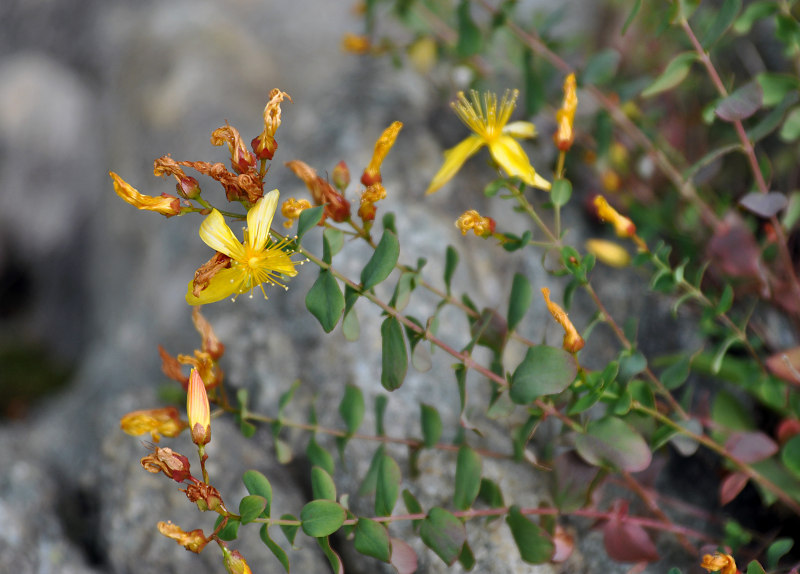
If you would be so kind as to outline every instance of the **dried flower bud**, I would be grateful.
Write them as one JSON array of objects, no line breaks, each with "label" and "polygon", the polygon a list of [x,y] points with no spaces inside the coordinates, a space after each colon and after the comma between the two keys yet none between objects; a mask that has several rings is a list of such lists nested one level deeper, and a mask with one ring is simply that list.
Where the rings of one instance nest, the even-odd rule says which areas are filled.
[{"label": "dried flower bud", "polygon": [[210,407],[205,386],[197,370],[193,368],[190,378],[187,394],[187,412],[189,421],[189,425],[193,442],[198,445],[204,445],[210,442],[211,437],[210,420]]},{"label": "dried flower bud", "polygon": [[199,510],[204,511],[216,511],[223,508],[223,502],[219,491],[214,487],[208,484],[197,481],[187,485],[186,489],[181,489],[186,495],[188,499],[196,504]]},{"label": "dried flower bud", "polygon": [[163,472],[167,477],[180,483],[191,478],[190,465],[188,458],[167,448],[154,447],[153,453],[142,458],[140,462],[144,469],[151,473],[156,473]]},{"label": "dried flower bud", "polygon": [[468,210],[461,215],[455,223],[455,225],[465,236],[471,229],[478,237],[489,237],[494,233],[496,226],[496,222],[491,218],[487,217],[483,217],[475,210]]},{"label": "dried flower bud", "polygon": [[176,185],[176,189],[179,195],[187,199],[193,199],[197,197],[201,194],[201,189],[196,178],[190,176],[181,177]]},{"label": "dried flower bud", "polygon": [[594,198],[594,205],[596,208],[598,217],[602,220],[612,223],[615,229],[616,234],[620,237],[629,238],[634,236],[636,232],[636,228],[631,220],[621,215],[612,207],[611,207],[603,196],[599,195]]},{"label": "dried flower bud", "polygon": [[584,347],[585,343],[583,339],[568,317],[567,313],[558,305],[550,300],[550,292],[548,288],[542,288],[541,291],[543,295],[549,311],[553,317],[563,328],[565,332],[562,345],[565,350],[571,353],[576,353]]},{"label": "dried flower bud", "polygon": [[113,172],[108,172],[113,180],[114,189],[119,196],[125,201],[138,209],[153,211],[169,217],[181,214],[180,200],[176,197],[171,196],[164,194],[160,197],[155,197],[142,194]]},{"label": "dried flower bud", "polygon": [[334,185],[339,191],[344,192],[350,183],[350,174],[348,166],[344,161],[339,161],[333,169],[331,176]]},{"label": "dried flower bud", "polygon": [[337,191],[324,179],[316,174],[318,173],[307,164],[299,160],[293,160],[285,163],[288,168],[305,183],[311,194],[313,200],[316,205],[325,205],[325,215],[337,222],[343,222],[350,218],[350,205],[343,195]]},{"label": "dried flower bud", "polygon": [[210,324],[202,314],[199,307],[194,307],[192,314],[192,318],[195,328],[201,336],[202,342],[202,350],[210,356],[212,360],[216,361],[220,359],[224,353],[225,349],[224,345],[219,340]]},{"label": "dried flower bud", "polygon": [[185,421],[181,420],[178,411],[175,407],[166,407],[164,408],[134,411],[123,416],[120,422],[121,429],[128,434],[136,436],[149,432],[154,442],[159,442],[162,435],[169,437],[175,437],[188,425]]},{"label": "dried flower bud", "polygon": [[251,169],[255,164],[256,159],[253,155],[245,146],[237,129],[231,126],[226,121],[225,125],[213,131],[210,140],[212,145],[219,146],[227,144],[231,157],[231,164],[234,170],[240,173],[244,173]]},{"label": "dried flower bud", "polygon": [[588,239],[585,244],[588,252],[593,254],[602,262],[610,266],[620,268],[628,266],[631,260],[629,253],[621,246],[613,242],[601,239]]},{"label": "dried flower bud", "polygon": [[727,554],[717,552],[712,555],[707,554],[703,556],[700,566],[710,572],[717,572],[720,574],[737,574],[738,571],[733,557]]},{"label": "dried flower bud", "polygon": [[395,142],[397,136],[403,125],[400,121],[395,121],[387,128],[384,131],[376,142],[373,155],[361,178],[361,183],[368,187],[376,183],[382,182],[382,178],[380,172],[380,168],[384,159]]},{"label": "dried flower bud", "polygon": [[567,151],[571,147],[574,140],[574,133],[573,128],[574,122],[574,118],[578,103],[576,91],[576,82],[574,74],[569,74],[565,79],[563,88],[564,96],[562,107],[556,112],[556,119],[558,127],[553,139],[560,151]]},{"label": "dried flower bud", "polygon": [[230,574],[251,574],[251,570],[242,555],[236,550],[231,552],[224,546],[222,546],[223,554],[223,560],[226,570]]},{"label": "dried flower bud", "polygon": [[188,551],[194,552],[199,554],[207,544],[209,540],[205,536],[201,529],[196,529],[189,532],[185,532],[178,526],[170,522],[165,522],[161,521],[157,525],[159,532],[163,535],[174,540]]},{"label": "dried flower bud", "polygon": [[272,89],[269,95],[269,100],[265,107],[263,114],[264,128],[261,134],[252,140],[251,146],[254,151],[257,158],[263,160],[271,160],[278,146],[274,136],[278,128],[281,124],[281,103],[286,99],[291,102],[291,97],[286,93],[278,89]]}]

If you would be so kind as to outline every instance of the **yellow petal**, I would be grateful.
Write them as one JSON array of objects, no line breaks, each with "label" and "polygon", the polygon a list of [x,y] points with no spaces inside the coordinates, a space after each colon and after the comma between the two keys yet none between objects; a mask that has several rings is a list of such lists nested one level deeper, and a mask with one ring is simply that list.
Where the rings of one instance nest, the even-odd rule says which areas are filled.
[{"label": "yellow petal", "polygon": [[508,124],[502,129],[502,133],[519,139],[528,138],[532,138],[536,136],[537,132],[534,124],[526,121],[516,121]]},{"label": "yellow petal", "polygon": [[466,160],[477,152],[485,143],[483,139],[477,136],[471,135],[461,142],[452,148],[444,152],[445,159],[444,163],[433,179],[425,194],[430,194],[435,192],[449,181],[458,171]]},{"label": "yellow petal", "polygon": [[268,241],[271,224],[278,204],[279,194],[278,190],[274,189],[265,195],[257,201],[254,207],[249,210],[247,215],[248,237],[248,242],[253,250],[258,251],[262,251],[265,247]]},{"label": "yellow petal", "polygon": [[211,248],[228,256],[235,260],[241,261],[244,257],[244,249],[242,245],[225,222],[224,218],[218,210],[214,209],[206,218],[201,225],[199,232],[201,239]]},{"label": "yellow petal", "polygon": [[193,293],[194,286],[193,281],[189,281],[186,297],[186,301],[191,305],[199,305],[211,303],[218,301],[247,290],[245,283],[247,282],[248,276],[241,268],[235,268],[224,269],[218,272],[210,281],[208,286],[196,298]]},{"label": "yellow petal", "polygon": [[543,189],[550,189],[550,183],[537,175],[526,154],[518,142],[508,135],[502,135],[489,144],[490,153],[495,160],[509,176],[515,176],[519,178],[529,185]]}]

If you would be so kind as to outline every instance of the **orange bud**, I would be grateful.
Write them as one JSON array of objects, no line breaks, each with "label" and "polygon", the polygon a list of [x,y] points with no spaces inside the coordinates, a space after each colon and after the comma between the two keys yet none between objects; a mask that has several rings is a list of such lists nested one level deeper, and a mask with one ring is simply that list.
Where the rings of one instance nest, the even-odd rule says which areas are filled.
[{"label": "orange bud", "polygon": [[610,222],[614,226],[616,234],[620,237],[630,238],[634,236],[636,232],[636,228],[631,220],[619,214],[607,201],[601,194],[595,197],[593,204],[596,208],[598,217],[602,220]]},{"label": "orange bud", "polygon": [[176,197],[171,196],[164,194],[160,197],[155,197],[142,194],[126,182],[114,172],[108,172],[112,179],[115,191],[123,200],[141,210],[145,210],[154,211],[168,217],[181,214],[180,200]]},{"label": "orange bud", "polygon": [[455,223],[455,225],[465,236],[471,229],[478,237],[489,237],[494,233],[496,226],[496,222],[491,218],[487,217],[483,217],[475,210],[468,210],[461,215]]},{"label": "orange bud", "polygon": [[578,104],[575,75],[570,73],[565,79],[563,87],[564,95],[562,106],[556,113],[556,119],[558,127],[553,139],[560,151],[566,151],[571,147],[574,140],[574,133],[573,129],[575,112]]},{"label": "orange bud", "polygon": [[192,369],[187,394],[187,411],[192,439],[195,444],[200,445],[204,445],[210,442],[211,437],[210,420],[210,407],[206,390],[204,383],[196,369]]},{"label": "orange bud", "polygon": [[120,422],[121,429],[128,434],[136,436],[149,432],[154,442],[159,442],[161,436],[174,437],[189,425],[180,418],[178,411],[175,407],[166,407],[164,408],[134,411],[123,416]]},{"label": "orange bud", "polygon": [[174,540],[179,544],[185,547],[186,550],[199,554],[207,544],[209,540],[208,541],[201,529],[196,529],[189,532],[185,532],[179,527],[171,522],[165,522],[161,521],[157,525],[159,532],[165,536]]},{"label": "orange bud", "polygon": [[396,121],[386,128],[375,144],[373,155],[361,178],[361,183],[368,187],[373,184],[382,182],[380,170],[383,161],[394,143],[399,132],[402,129],[403,123]]},{"label": "orange bud", "polygon": [[585,343],[583,339],[568,317],[567,313],[557,304],[550,300],[550,292],[548,288],[542,288],[541,291],[543,295],[549,311],[555,320],[563,327],[565,334],[562,345],[565,350],[571,353],[576,353],[584,347]]}]

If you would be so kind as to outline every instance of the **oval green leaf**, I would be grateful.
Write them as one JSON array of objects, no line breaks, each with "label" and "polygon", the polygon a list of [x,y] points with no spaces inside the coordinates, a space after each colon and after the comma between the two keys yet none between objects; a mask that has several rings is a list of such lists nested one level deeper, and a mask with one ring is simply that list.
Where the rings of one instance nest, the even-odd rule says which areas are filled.
[{"label": "oval green leaf", "polygon": [[349,433],[352,434],[357,431],[363,420],[365,412],[365,403],[362,391],[356,386],[352,384],[348,384],[345,389],[345,393],[339,406],[339,412],[347,427]]},{"label": "oval green leaf", "polygon": [[577,373],[577,367],[573,356],[563,349],[540,345],[528,349],[525,357],[512,375],[510,394],[511,399],[518,404],[528,404],[540,396],[558,394],[567,388],[573,381]]},{"label": "oval green leaf", "polygon": [[648,98],[673,88],[680,84],[686,77],[692,65],[698,58],[697,54],[693,52],[683,52],[672,59],[659,77],[646,89],[642,93],[642,97]]},{"label": "oval green leaf", "polygon": [[517,506],[512,506],[506,519],[522,558],[525,562],[533,564],[541,564],[549,561],[553,555],[555,548],[553,543],[542,528],[528,519],[522,514]]},{"label": "oval green leaf", "polygon": [[453,498],[455,507],[460,510],[466,510],[470,508],[478,495],[481,483],[482,462],[480,456],[468,446],[464,445],[458,450],[455,480],[455,486]]},{"label": "oval green leaf", "polygon": [[640,434],[632,427],[619,418],[613,417],[608,417],[590,422],[587,426],[585,433],[576,435],[575,444],[577,451],[584,460],[593,465],[598,466],[606,464],[625,471],[636,472],[646,469],[650,464],[652,456],[649,446]]},{"label": "oval green leaf", "polygon": [[309,536],[317,538],[327,536],[337,531],[345,521],[346,515],[344,508],[334,501],[326,500],[314,500],[305,505],[302,509],[300,514],[301,526],[303,532]]},{"label": "oval green leaf", "polygon": [[528,310],[532,301],[533,295],[533,291],[529,281],[524,275],[518,273],[514,275],[510,296],[507,318],[507,326],[508,332],[512,332],[522,319]]},{"label": "oval green leaf", "polygon": [[318,224],[322,217],[323,213],[323,206],[317,206],[315,207],[303,210],[300,214],[298,224],[297,239],[298,243],[308,231]]},{"label": "oval green leaf", "polygon": [[334,329],[345,306],[345,300],[337,281],[329,270],[321,269],[318,278],[307,294],[305,301],[306,306],[309,311],[320,323],[326,333],[330,333]]},{"label": "oval green leaf", "polygon": [[435,407],[425,404],[421,404],[421,425],[424,445],[428,448],[433,448],[438,442],[442,433],[442,421],[437,409]]},{"label": "oval green leaf", "polygon": [[396,317],[389,317],[381,324],[382,348],[382,360],[381,383],[386,390],[393,391],[401,386],[405,377],[408,366],[408,355],[402,325]]},{"label": "oval green leaf", "polygon": [[255,470],[248,470],[243,475],[242,480],[248,492],[253,495],[257,495],[263,497],[267,503],[265,511],[265,517],[269,517],[273,493],[271,485],[265,475]]},{"label": "oval green leaf", "polygon": [[391,515],[398,498],[402,476],[399,466],[390,456],[384,454],[379,462],[376,487],[375,504],[375,513],[380,516],[387,516]]},{"label": "oval green leaf", "polygon": [[463,523],[451,513],[439,507],[433,507],[420,526],[420,536],[424,544],[432,550],[449,566],[456,561],[466,540],[466,531]]},{"label": "oval green leaf", "polygon": [[323,499],[335,501],[336,499],[336,486],[330,474],[320,467],[314,466],[311,472],[311,477],[312,491],[314,499]]},{"label": "oval green leaf", "polygon": [[391,557],[391,545],[388,533],[386,527],[379,523],[366,518],[360,518],[357,523],[355,531],[354,544],[356,550],[362,554],[373,557],[384,562],[388,563]]},{"label": "oval green leaf", "polygon": [[270,537],[267,525],[265,523],[260,530],[260,538],[273,554],[281,563],[288,574],[290,571],[290,565],[287,553]]},{"label": "oval green leaf", "polygon": [[398,260],[400,248],[398,240],[395,234],[390,231],[385,230],[381,239],[372,256],[362,271],[361,276],[361,283],[364,290],[370,289],[385,280],[394,268]]},{"label": "oval green leaf", "polygon": [[239,514],[241,518],[241,523],[246,524],[252,522],[260,516],[267,506],[267,501],[264,497],[257,495],[249,495],[240,500],[239,506]]}]

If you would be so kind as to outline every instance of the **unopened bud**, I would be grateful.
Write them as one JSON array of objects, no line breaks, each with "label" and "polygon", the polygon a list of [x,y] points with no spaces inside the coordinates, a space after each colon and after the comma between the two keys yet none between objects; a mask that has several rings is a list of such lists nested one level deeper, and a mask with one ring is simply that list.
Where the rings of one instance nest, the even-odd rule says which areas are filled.
[{"label": "unopened bud", "polygon": [[187,199],[193,199],[197,197],[202,193],[197,179],[191,176],[185,176],[187,177],[182,177],[176,185],[176,189],[179,195]]},{"label": "unopened bud", "polygon": [[236,550],[231,552],[226,549],[228,548],[223,547],[224,563],[226,569],[229,574],[251,574],[251,570],[242,555]]},{"label": "unopened bud", "polygon": [[350,172],[348,166],[344,161],[339,161],[333,169],[331,176],[334,185],[339,191],[344,192],[350,183]]},{"label": "unopened bud", "polygon": [[636,232],[636,227],[632,221],[618,213],[607,201],[603,196],[599,195],[595,197],[593,204],[596,208],[598,217],[602,220],[612,223],[615,229],[616,234],[620,237],[629,238],[634,236]]},{"label": "unopened bud", "polygon": [[389,151],[394,144],[397,136],[403,125],[400,121],[395,121],[387,128],[384,131],[376,142],[373,155],[361,178],[361,183],[368,187],[376,183],[382,182],[380,171],[382,163]]},{"label": "unopened bud", "polygon": [[210,407],[205,386],[197,370],[193,368],[190,378],[187,394],[187,411],[190,429],[193,442],[199,446],[207,444],[211,440],[210,417]]},{"label": "unopened bud", "polygon": [[543,295],[549,311],[553,317],[563,328],[565,332],[562,345],[565,350],[571,353],[576,353],[584,347],[585,343],[583,339],[568,317],[567,313],[557,304],[550,300],[550,292],[548,288],[542,288],[541,291]]}]

